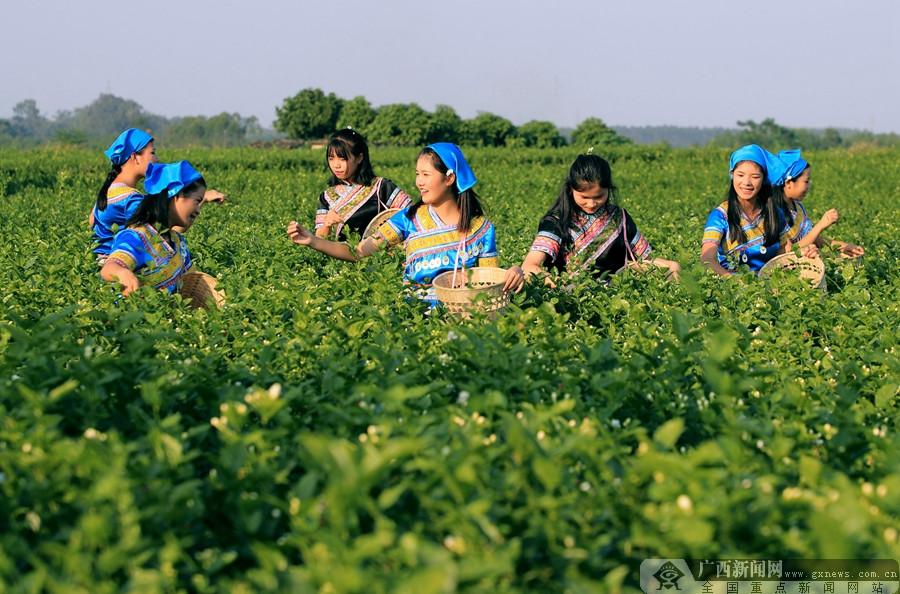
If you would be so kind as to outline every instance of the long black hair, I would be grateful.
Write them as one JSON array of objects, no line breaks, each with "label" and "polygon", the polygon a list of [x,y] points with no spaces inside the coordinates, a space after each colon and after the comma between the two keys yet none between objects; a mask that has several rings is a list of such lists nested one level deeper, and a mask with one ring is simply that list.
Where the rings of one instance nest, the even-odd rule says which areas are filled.
[{"label": "long black hair", "polygon": [[544,216],[552,220],[556,226],[557,235],[566,244],[572,241],[567,230],[571,222],[580,209],[575,202],[573,191],[583,191],[596,184],[609,192],[608,203],[616,204],[618,200],[618,189],[613,182],[609,163],[600,156],[591,154],[580,154],[570,167],[557,199]]},{"label": "long black hair", "polygon": [[[461,233],[469,233],[472,219],[484,214],[479,197],[475,191],[471,188],[459,193],[455,183],[449,187],[454,195],[460,214],[457,230]],[[417,159],[427,155],[435,169],[446,177],[449,169],[434,149],[426,147],[419,154]],[[424,203],[421,197],[407,210],[406,215],[410,220],[414,219],[417,211]]]},{"label": "long black hair", "polygon": [[[773,187],[768,183],[764,181],[757,196],[764,220],[764,245],[768,246],[777,243],[780,239],[783,221],[785,215],[779,216],[781,210],[773,197]],[[747,238],[741,224],[741,207],[733,181],[729,185],[727,196],[727,218],[730,238],[740,244],[747,243]],[[765,172],[759,164],[754,162],[762,171],[765,180]]]},{"label": "long black hair", "polygon": [[[108,192],[111,185],[122,170],[122,165],[112,164],[111,169],[106,179],[99,190],[97,195],[96,204],[98,210],[103,212],[106,208],[108,203]],[[154,139],[152,137],[143,148],[135,152],[139,153],[149,147],[154,143]]]},{"label": "long black hair", "polygon": [[[326,150],[326,167],[328,163],[328,157],[335,156],[348,161],[353,156],[362,155],[363,159],[354,172],[351,182],[362,185],[367,185],[375,178],[369,155],[369,149],[365,138],[354,130],[347,128],[334,133],[330,138]],[[329,183],[332,187],[343,182],[332,173]]]},{"label": "long black hair", "polygon": [[[787,226],[792,227],[794,223],[794,217],[790,209],[787,205],[787,199],[784,193],[784,185],[775,185],[772,189],[773,200],[776,206],[781,209],[785,217]],[[811,167],[808,163],[797,177],[791,178],[795,180],[801,176],[805,171]],[[786,183],[792,180],[786,180],[785,183]]]},{"label": "long black hair", "polygon": [[[150,224],[159,228],[167,228],[169,224],[169,212],[171,201],[166,190],[159,193],[147,195],[143,198],[134,214],[126,222],[127,226]],[[206,181],[201,177],[179,191],[179,196],[191,194],[198,190],[206,190]]]},{"label": "long black hair", "polygon": [[106,208],[108,199],[108,192],[111,185],[115,179],[121,172],[121,165],[112,164],[111,169],[106,179],[99,190],[97,195],[96,202],[97,209],[103,212]]}]

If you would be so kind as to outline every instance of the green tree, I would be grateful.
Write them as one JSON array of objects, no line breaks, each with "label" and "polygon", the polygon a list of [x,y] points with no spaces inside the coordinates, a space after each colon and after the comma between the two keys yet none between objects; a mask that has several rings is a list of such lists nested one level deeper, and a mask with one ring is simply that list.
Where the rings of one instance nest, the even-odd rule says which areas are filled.
[{"label": "green tree", "polygon": [[49,134],[51,127],[51,122],[40,113],[35,100],[31,99],[27,99],[16,104],[13,109],[12,128],[14,136],[37,138],[45,138]]},{"label": "green tree", "polygon": [[835,148],[840,147],[843,143],[840,133],[834,128],[826,128],[822,138],[823,148]]},{"label": "green tree", "polygon": [[230,114],[225,112],[209,118],[202,116],[194,116],[182,118],[171,125],[166,134],[166,139],[170,144],[183,146],[196,145],[221,147],[238,146],[243,143],[247,132],[247,122],[238,113]]},{"label": "green tree", "polygon": [[581,122],[572,133],[572,144],[585,151],[592,146],[599,148],[613,146],[620,146],[634,143],[631,139],[621,136],[605,124],[601,118],[589,118]]},{"label": "green tree", "polygon": [[560,135],[558,130],[554,124],[550,122],[533,120],[518,127],[516,131],[516,145],[528,147],[545,148],[557,147],[565,145],[565,139]]},{"label": "green tree", "polygon": [[79,146],[84,146],[87,144],[88,136],[84,131],[78,129],[68,128],[60,128],[55,131],[54,139],[63,144]]},{"label": "green tree", "polygon": [[63,127],[82,130],[92,136],[115,137],[127,128],[134,127],[156,134],[166,127],[169,123],[166,118],[146,112],[141,105],[132,100],[127,100],[111,94],[101,94],[98,98],[88,105],[74,110],[73,114],[69,117],[57,119]]},{"label": "green tree", "polygon": [[335,129],[344,101],[331,93],[326,96],[322,90],[309,88],[301,91],[294,96],[285,99],[281,107],[276,108],[277,118],[274,123],[275,129],[286,134],[293,139],[301,139],[320,138],[330,135]]},{"label": "green tree", "polygon": [[344,103],[341,110],[334,130],[350,127],[357,131],[364,136],[368,136],[368,131],[376,115],[376,110],[371,106],[370,102],[362,96],[358,96]]},{"label": "green tree", "polygon": [[435,111],[431,116],[431,121],[428,133],[424,143],[429,144],[435,142],[447,142],[458,143],[462,133],[463,127],[463,120],[460,118],[452,107],[445,105],[437,105]]},{"label": "green tree", "polygon": [[[778,124],[771,118],[767,118],[759,123],[752,120],[740,121],[736,123],[744,129],[737,132],[730,132],[716,137],[710,142],[710,146],[729,147],[737,147],[749,144],[756,144],[771,151],[795,148],[801,145],[796,131]],[[818,140],[807,139],[814,143]]]},{"label": "green tree", "polygon": [[461,139],[461,143],[473,146],[505,146],[508,140],[516,135],[516,128],[509,120],[488,112],[481,112],[473,119],[465,121]]},{"label": "green tree", "polygon": [[369,130],[368,138],[370,142],[384,144],[396,144],[413,146],[424,145],[430,136],[432,125],[431,115],[415,103],[410,104],[390,104],[379,108]]}]

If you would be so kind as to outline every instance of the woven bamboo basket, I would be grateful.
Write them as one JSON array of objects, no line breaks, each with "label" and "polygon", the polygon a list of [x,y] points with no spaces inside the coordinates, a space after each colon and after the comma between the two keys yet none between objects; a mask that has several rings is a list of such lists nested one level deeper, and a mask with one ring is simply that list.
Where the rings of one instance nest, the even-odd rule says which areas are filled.
[{"label": "woven bamboo basket", "polygon": [[190,271],[183,275],[182,279],[183,283],[179,292],[185,300],[189,300],[188,305],[195,309],[203,308],[208,310],[212,307],[219,307],[225,303],[225,294],[223,290],[217,288],[217,280],[208,274],[197,271]]},{"label": "woven bamboo basket", "polygon": [[377,214],[369,223],[364,230],[361,239],[364,239],[370,236],[385,222],[398,212],[400,212],[400,209],[392,208],[394,209],[387,209]]},{"label": "woven bamboo basket", "polygon": [[800,278],[807,279],[813,287],[823,291],[827,291],[825,276],[825,267],[821,258],[814,258],[800,257],[793,253],[786,253],[775,257],[768,261],[760,270],[758,274],[760,278],[769,278],[776,268],[798,272]]},{"label": "woven bamboo basket", "polygon": [[510,296],[502,290],[508,272],[504,269],[491,267],[478,267],[456,271],[454,284],[454,271],[450,271],[439,274],[433,281],[433,285],[438,301],[451,313],[467,317],[474,311],[480,311],[492,314],[500,313],[508,304]]}]

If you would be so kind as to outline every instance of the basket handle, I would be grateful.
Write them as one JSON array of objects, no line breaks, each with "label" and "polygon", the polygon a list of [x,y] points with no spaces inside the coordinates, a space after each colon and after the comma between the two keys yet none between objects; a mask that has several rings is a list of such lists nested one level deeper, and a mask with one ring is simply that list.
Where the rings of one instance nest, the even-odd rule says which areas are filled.
[{"label": "basket handle", "polygon": [[452,279],[451,282],[453,287],[456,287],[456,273],[458,268],[461,272],[462,276],[463,289],[466,285],[465,266],[465,259],[460,257],[461,252],[465,250],[466,233],[460,233],[460,240],[457,246]]},{"label": "basket handle", "polygon": [[626,228],[626,211],[622,207],[622,213],[621,230],[626,249],[626,253],[624,265],[627,266],[630,258],[631,262],[638,262],[630,246],[630,241],[628,240]]}]

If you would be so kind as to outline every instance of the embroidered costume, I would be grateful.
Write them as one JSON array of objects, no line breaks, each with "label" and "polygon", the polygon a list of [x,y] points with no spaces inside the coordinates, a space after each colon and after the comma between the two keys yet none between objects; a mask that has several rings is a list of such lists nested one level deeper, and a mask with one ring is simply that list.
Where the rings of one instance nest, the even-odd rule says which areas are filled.
[{"label": "embroidered costume", "polygon": [[411,198],[389,179],[377,177],[368,185],[352,184],[343,184],[330,187],[320,195],[315,220],[315,230],[324,225],[325,217],[329,210],[335,210],[344,221],[342,227],[361,235],[369,223],[380,211],[395,208],[405,208],[411,204]]},{"label": "embroidered costume", "polygon": [[157,289],[165,290],[170,294],[176,292],[182,286],[182,275],[192,267],[192,261],[183,236],[174,230],[170,231],[171,243],[161,236],[154,226],[146,224],[126,228],[116,234],[113,247],[108,259],[134,272],[139,278],[142,284],[150,285]]},{"label": "embroidered costume", "polygon": [[806,235],[810,233],[814,226],[812,222],[809,218],[802,204],[798,201],[794,201],[795,210],[790,210],[794,220],[793,226],[789,229],[788,237],[791,242],[797,242]]},{"label": "embroidered costume", "polygon": [[417,210],[412,220],[407,217],[408,207],[397,213],[378,228],[374,237],[383,239],[390,247],[404,242],[407,256],[405,266],[404,283],[416,291],[418,297],[429,302],[437,303],[432,281],[440,273],[453,270],[455,266],[470,268],[477,266],[498,267],[498,261],[494,225],[480,215],[472,219],[469,232],[465,237],[464,250],[459,253],[459,262],[457,256],[461,238],[455,224],[449,225],[443,222],[429,205],[422,205]]},{"label": "embroidered costume", "polygon": [[710,213],[704,231],[702,243],[715,243],[718,248],[718,261],[726,270],[735,271],[737,265],[746,264],[753,272],[758,272],[764,264],[777,255],[778,251],[789,239],[789,230],[783,215],[779,209],[778,223],[782,230],[779,241],[772,245],[765,246],[764,217],[762,212],[751,222],[741,210],[741,226],[747,238],[746,243],[740,244],[730,237],[727,215],[728,202],[726,200]]},{"label": "embroidered costume", "polygon": [[94,222],[93,227],[93,237],[95,244],[93,251],[98,256],[98,260],[103,260],[111,251],[116,232],[113,227],[124,228],[127,221],[137,209],[143,197],[139,191],[124,184],[119,183],[110,185],[107,195],[107,205],[105,209],[100,211],[95,203],[93,211]]},{"label": "embroidered costume", "polygon": [[[537,235],[530,249],[548,254],[549,262],[545,258],[545,265],[554,267],[563,272],[571,266],[575,268],[586,267],[597,277],[605,273],[614,273],[624,266],[629,258],[626,246],[626,236],[635,260],[645,260],[653,250],[628,213],[619,207],[608,202],[594,214],[579,212],[566,228],[566,242],[559,235],[558,220],[555,215],[545,215],[540,221]],[[624,235],[622,221],[625,216]]]}]

